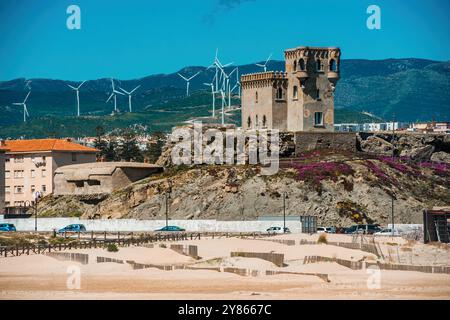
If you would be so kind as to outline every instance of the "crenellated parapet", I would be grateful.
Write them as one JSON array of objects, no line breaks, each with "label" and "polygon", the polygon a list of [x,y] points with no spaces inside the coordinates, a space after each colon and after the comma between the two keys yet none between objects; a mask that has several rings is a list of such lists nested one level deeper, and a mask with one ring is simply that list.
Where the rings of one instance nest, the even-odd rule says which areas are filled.
[{"label": "crenellated parapet", "polygon": [[254,88],[271,87],[287,82],[287,76],[285,72],[275,71],[265,72],[257,73],[242,75],[241,78],[241,85],[243,89]]}]

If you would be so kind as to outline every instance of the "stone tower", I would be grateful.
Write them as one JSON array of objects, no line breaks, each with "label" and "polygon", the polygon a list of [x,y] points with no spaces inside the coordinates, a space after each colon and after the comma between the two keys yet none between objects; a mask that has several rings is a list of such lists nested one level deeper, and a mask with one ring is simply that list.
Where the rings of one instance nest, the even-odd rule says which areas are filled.
[{"label": "stone tower", "polygon": [[285,50],[285,73],[275,72],[269,72],[246,75],[241,77],[242,93],[242,128],[247,129],[278,129],[282,131],[332,132],[334,128],[334,92],[336,84],[339,79],[340,55],[340,49],[331,47],[322,48],[316,47],[300,47],[292,49]]}]

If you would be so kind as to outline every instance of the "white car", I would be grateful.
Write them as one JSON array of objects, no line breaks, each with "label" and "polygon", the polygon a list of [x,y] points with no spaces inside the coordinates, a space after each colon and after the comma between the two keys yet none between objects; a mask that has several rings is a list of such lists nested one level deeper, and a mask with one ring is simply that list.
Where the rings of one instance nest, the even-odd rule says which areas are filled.
[{"label": "white car", "polygon": [[279,234],[290,233],[290,232],[289,228],[286,227],[284,231],[282,227],[271,227],[266,230],[269,233],[275,234]]},{"label": "white car", "polygon": [[317,229],[317,233],[328,233],[328,231],[326,227],[318,227]]},{"label": "white car", "polygon": [[378,232],[374,233],[375,236],[392,236],[392,235],[396,236],[400,236],[401,234],[399,230],[395,229],[394,230],[393,234],[391,228],[385,228]]}]

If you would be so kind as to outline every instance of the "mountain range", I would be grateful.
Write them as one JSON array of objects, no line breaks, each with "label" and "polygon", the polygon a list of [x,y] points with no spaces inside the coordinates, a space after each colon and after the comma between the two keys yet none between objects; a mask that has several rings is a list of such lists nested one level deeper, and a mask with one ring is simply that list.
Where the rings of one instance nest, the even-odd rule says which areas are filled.
[{"label": "mountain range", "polygon": [[[209,116],[211,111],[211,94],[204,84],[210,82],[214,76],[214,70],[203,67],[186,67],[178,72],[184,75],[190,75],[200,72],[198,76],[191,81],[190,87],[191,95],[186,97],[186,83],[177,73],[152,75],[134,80],[115,80],[116,88],[119,86],[128,91],[139,85],[141,86],[132,97],[133,113],[128,113],[128,97],[118,95],[119,114],[111,114],[113,103],[105,103],[111,91],[111,80],[107,78],[86,81],[80,90],[80,106],[82,117],[76,118],[76,94],[68,85],[77,86],[79,82],[48,79],[31,79],[31,92],[27,105],[30,117],[27,123],[23,123],[23,115],[21,106],[14,106],[13,102],[22,102],[28,91],[25,79],[21,78],[0,82],[0,138],[94,135],[96,126],[101,125],[108,130],[133,124],[144,124],[151,130],[170,131],[171,127],[190,119]],[[431,120],[450,121],[450,62],[443,62],[412,58],[406,59],[371,60],[341,60],[341,78],[335,91],[336,123],[349,122],[360,122],[390,120],[394,113],[397,120],[410,122]],[[239,66],[239,73],[244,74],[262,71],[254,64]],[[267,70],[284,71],[284,61],[268,61]],[[227,122],[233,122],[240,125],[240,115],[237,111],[227,115]],[[239,104],[238,96],[234,96],[234,103]],[[235,67],[231,67],[226,71],[230,72]]]}]

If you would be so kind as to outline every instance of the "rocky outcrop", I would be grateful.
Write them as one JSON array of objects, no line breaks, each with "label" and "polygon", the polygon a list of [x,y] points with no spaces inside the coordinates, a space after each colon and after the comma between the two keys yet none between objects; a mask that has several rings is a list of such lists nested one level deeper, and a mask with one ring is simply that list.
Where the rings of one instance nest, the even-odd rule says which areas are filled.
[{"label": "rocky outcrop", "polygon": [[422,147],[421,147],[403,150],[400,154],[401,157],[407,157],[413,160],[420,161],[429,161],[435,149],[436,148],[432,145],[426,145]]},{"label": "rocky outcrop", "polygon": [[[158,180],[144,180],[116,192],[97,204],[84,207],[83,218],[113,218],[162,219],[165,215],[167,197],[170,219],[191,219],[250,220],[266,215],[282,215],[283,209],[282,193],[287,192],[286,210],[287,216],[312,215],[317,216],[320,224],[343,226],[347,226],[358,221],[370,223],[389,223],[392,195],[395,199],[395,215],[397,223],[421,223],[422,211],[428,207],[450,205],[450,193],[448,185],[448,171],[445,176],[436,175],[429,167],[423,169],[420,175],[414,173],[402,173],[403,167],[395,169],[377,160],[371,160],[371,166],[364,160],[350,160],[344,162],[352,168],[341,174],[333,170],[330,178],[320,177],[320,189],[316,179],[302,181],[296,168],[286,168],[271,176],[260,175],[260,168],[253,166],[226,167],[222,166],[204,166],[180,169]],[[63,208],[59,208],[61,213],[65,212]]]},{"label": "rocky outcrop", "polygon": [[431,161],[439,163],[445,163],[450,164],[450,155],[449,153],[441,152],[435,152],[437,153],[433,153],[431,157]]}]

